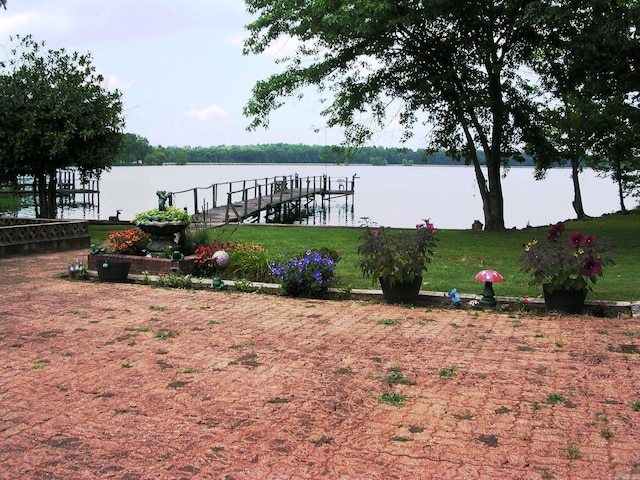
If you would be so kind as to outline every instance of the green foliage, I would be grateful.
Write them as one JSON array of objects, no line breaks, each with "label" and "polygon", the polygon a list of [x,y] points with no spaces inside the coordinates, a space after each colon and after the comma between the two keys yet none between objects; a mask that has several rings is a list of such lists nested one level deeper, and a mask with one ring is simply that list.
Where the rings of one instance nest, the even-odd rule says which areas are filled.
[{"label": "green foliage", "polygon": [[272,282],[270,263],[267,252],[260,250],[241,248],[230,252],[230,265],[224,273],[226,278],[248,278],[255,282]]},{"label": "green foliage", "polygon": [[171,206],[166,206],[164,210],[157,208],[142,212],[136,214],[133,220],[133,223],[137,224],[149,222],[184,222],[189,223],[191,220],[191,216],[184,210]]},{"label": "green foliage", "polygon": [[37,217],[56,218],[56,170],[75,165],[85,177],[95,176],[111,166],[122,144],[122,130],[124,123],[120,91],[107,91],[102,76],[97,73],[89,54],[68,53],[64,50],[45,50],[43,43],[36,42],[31,36],[17,36],[11,39],[17,44],[11,49],[11,57],[6,64],[0,64],[0,182],[14,180],[19,175],[33,175],[38,199]]},{"label": "green foliage", "polygon": [[204,245],[208,245],[210,242],[210,229],[205,224],[195,223],[189,228],[184,230],[180,235],[178,244],[180,252],[181,252],[185,255],[190,255],[194,254],[197,248]]},{"label": "green foliage", "polygon": [[398,407],[403,406],[406,399],[406,395],[390,391],[388,392],[384,392],[380,397],[381,402],[392,405]]}]

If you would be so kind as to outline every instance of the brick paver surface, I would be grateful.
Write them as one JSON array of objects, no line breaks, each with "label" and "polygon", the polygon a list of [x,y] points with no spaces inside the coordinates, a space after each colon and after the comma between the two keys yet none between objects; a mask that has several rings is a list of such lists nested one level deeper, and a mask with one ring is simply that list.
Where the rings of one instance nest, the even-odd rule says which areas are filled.
[{"label": "brick paver surface", "polygon": [[[640,354],[640,324],[639,319],[543,316],[459,310],[410,308],[355,301],[325,301],[228,292],[169,290],[143,285],[72,281],[60,277],[68,261],[84,255],[84,251],[0,259],[0,479],[179,479],[184,478],[259,479],[640,479]],[[392,393],[405,401],[400,407],[382,402]]]}]

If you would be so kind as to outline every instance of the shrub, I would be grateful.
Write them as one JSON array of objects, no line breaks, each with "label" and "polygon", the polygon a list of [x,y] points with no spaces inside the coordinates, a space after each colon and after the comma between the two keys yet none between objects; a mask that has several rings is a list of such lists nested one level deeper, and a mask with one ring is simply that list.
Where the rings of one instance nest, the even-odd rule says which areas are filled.
[{"label": "shrub", "polygon": [[318,297],[328,289],[333,279],[333,274],[335,267],[335,263],[333,259],[320,253],[309,250],[302,258],[293,257],[275,261],[271,263],[271,275],[277,279],[281,285],[283,295],[292,296]]},{"label": "shrub", "polygon": [[225,276],[229,278],[240,278],[249,279],[254,282],[267,282],[271,281],[271,274],[268,256],[264,250],[258,250],[241,248],[231,252],[230,257],[231,259],[230,266],[227,270]]}]

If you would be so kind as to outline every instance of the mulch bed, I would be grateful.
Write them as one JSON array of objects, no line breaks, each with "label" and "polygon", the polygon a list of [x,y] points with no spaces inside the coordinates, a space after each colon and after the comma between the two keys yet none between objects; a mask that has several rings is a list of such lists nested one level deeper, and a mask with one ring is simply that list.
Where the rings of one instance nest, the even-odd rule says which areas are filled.
[{"label": "mulch bed", "polygon": [[0,478],[106,479],[155,479],[212,478],[240,479],[369,478],[561,479],[640,478],[640,354],[640,318],[567,317],[390,306],[371,302],[294,299],[261,294],[155,288],[145,285],[73,281],[61,277],[69,260],[84,257],[86,251],[0,259],[0,352]]}]

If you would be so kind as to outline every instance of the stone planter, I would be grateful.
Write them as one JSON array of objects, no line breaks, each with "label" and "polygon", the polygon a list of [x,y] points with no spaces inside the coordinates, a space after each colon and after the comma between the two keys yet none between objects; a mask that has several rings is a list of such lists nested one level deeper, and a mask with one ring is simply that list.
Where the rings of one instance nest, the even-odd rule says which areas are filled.
[{"label": "stone planter", "polygon": [[147,222],[139,223],[138,227],[143,231],[151,236],[151,242],[147,245],[147,249],[151,254],[153,256],[158,256],[169,247],[176,248],[175,235],[184,231],[189,224],[186,222],[173,221],[175,222]]},{"label": "stone planter", "polygon": [[585,301],[587,294],[587,290],[556,290],[552,292],[549,292],[546,285],[543,285],[543,292],[546,310],[549,312],[555,311],[556,312],[570,314],[581,314],[584,310]]},{"label": "stone planter", "polygon": [[132,262],[128,260],[115,259],[96,260],[96,268],[99,280],[109,282],[125,282],[127,281]]},{"label": "stone planter", "polygon": [[417,276],[413,282],[391,284],[387,279],[380,277],[379,280],[385,301],[390,304],[394,304],[413,303],[417,300],[421,285],[422,285],[422,276]]}]

